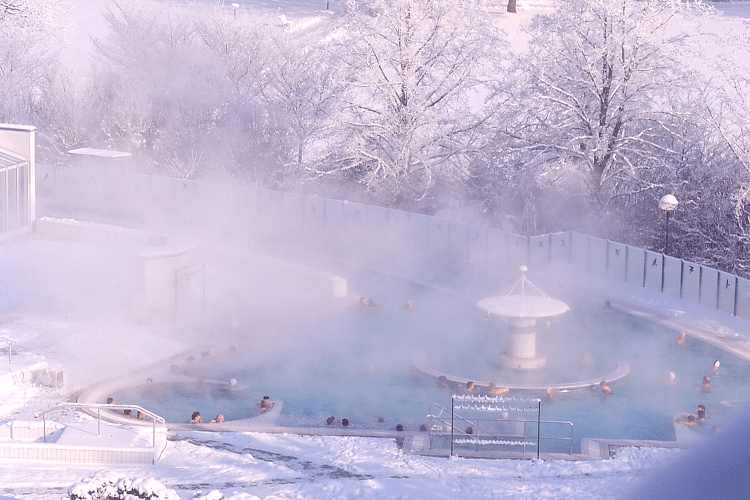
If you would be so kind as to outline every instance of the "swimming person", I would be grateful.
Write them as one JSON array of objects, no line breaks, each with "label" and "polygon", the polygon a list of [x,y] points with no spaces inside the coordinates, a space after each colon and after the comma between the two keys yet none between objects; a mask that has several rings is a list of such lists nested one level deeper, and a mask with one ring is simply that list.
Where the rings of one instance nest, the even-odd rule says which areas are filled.
[{"label": "swimming person", "polygon": [[201,416],[199,411],[195,411],[192,415],[190,420],[187,422],[193,424],[198,424],[202,423]]},{"label": "swimming person", "polygon": [[153,379],[151,378],[147,378],[146,381],[146,385],[148,386],[152,386],[153,384]]},{"label": "swimming person", "polygon": [[720,362],[719,360],[715,360],[713,364],[711,369],[715,377],[719,375]]},{"label": "swimming person", "polygon": [[228,384],[228,388],[231,389],[235,388],[237,385],[237,380],[233,378],[231,379],[230,379]]},{"label": "swimming person", "polygon": [[475,389],[475,385],[473,381],[469,381],[466,383],[465,392],[471,393]]},{"label": "swimming person", "polygon": [[106,400],[106,404],[114,404],[114,399],[112,397],[108,397]]},{"label": "swimming person", "polygon": [[404,308],[405,310],[412,311],[416,310],[416,306],[414,304],[411,299],[406,299],[406,304],[405,302]]},{"label": "swimming person", "polygon": [[699,404],[697,408],[697,414],[700,421],[705,421],[707,418],[706,408],[704,404]]},{"label": "swimming person", "polygon": [[346,418],[342,418],[341,420],[343,428],[344,427],[349,427],[350,425],[350,423],[348,419]]},{"label": "swimming person", "polygon": [[706,393],[711,392],[712,388],[711,384],[711,380],[710,376],[705,376],[703,377],[702,386],[702,392]]},{"label": "swimming person", "polygon": [[556,394],[553,388],[549,388],[546,393],[546,400],[550,402],[554,400],[556,396]]},{"label": "swimming person", "polygon": [[612,392],[606,381],[607,380],[604,380],[600,382],[600,386],[602,393],[603,397],[608,395]]},{"label": "swimming person", "polygon": [[508,392],[510,388],[506,387],[498,388],[494,382],[490,382],[488,386],[488,392],[487,390],[488,395],[497,396]]},{"label": "swimming person", "polygon": [[681,333],[676,342],[679,345],[685,345],[686,341],[686,336],[685,332],[681,332]]},{"label": "swimming person", "polygon": [[676,378],[676,376],[674,372],[669,372],[668,376],[667,385],[673,386],[677,385]]},{"label": "swimming person", "polygon": [[210,420],[209,424],[210,423],[223,423],[225,420],[225,418],[223,414],[218,414],[214,419]]},{"label": "swimming person", "polygon": [[438,383],[441,388],[445,388],[448,389],[451,387],[445,375],[440,375],[438,378]]},{"label": "swimming person", "polygon": [[272,408],[273,407],[273,403],[271,403],[270,398],[269,396],[264,396],[257,406],[255,407],[258,409],[262,411],[266,411]]},{"label": "swimming person", "polygon": [[695,426],[695,416],[691,414],[685,419],[678,419],[677,422],[687,426],[691,427]]},{"label": "swimming person", "polygon": [[335,417],[333,416],[331,416],[326,419],[327,426],[331,427],[333,426],[335,422]]}]

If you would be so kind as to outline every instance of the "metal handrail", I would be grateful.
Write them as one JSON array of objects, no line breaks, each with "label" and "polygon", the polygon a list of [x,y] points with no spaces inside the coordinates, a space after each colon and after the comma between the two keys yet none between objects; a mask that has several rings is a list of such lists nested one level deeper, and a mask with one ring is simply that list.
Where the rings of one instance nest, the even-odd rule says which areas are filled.
[{"label": "metal handrail", "polygon": [[152,446],[156,449],[156,426],[157,420],[162,426],[166,427],[166,422],[164,418],[140,406],[136,405],[109,404],[91,403],[74,403],[68,402],[66,403],[60,403],[55,406],[42,411],[35,414],[35,418],[43,417],[43,425],[44,441],[46,444],[46,414],[56,410],[68,407],[83,409],[96,409],[97,413],[97,435],[100,435],[101,413],[101,409],[110,410],[134,410],[139,411],[147,416],[151,417],[152,427]]},{"label": "metal handrail", "polygon": [[[430,406],[441,409],[438,415],[434,415],[431,409],[427,418],[438,421],[454,433],[458,433],[462,437],[470,437],[475,443],[477,450],[480,444],[498,444],[496,443],[482,443],[481,438],[488,439],[495,439],[502,441],[504,437],[511,437],[511,435],[496,434],[492,433],[481,427],[476,423],[481,421],[496,422],[514,422],[523,423],[523,435],[512,435],[515,438],[521,438],[522,441],[515,443],[501,443],[513,446],[523,446],[523,451],[526,452],[527,440],[530,437],[527,430],[528,424],[552,424],[567,425],[570,429],[570,433],[569,437],[543,436],[539,433],[535,436],[531,436],[537,438],[537,451],[540,451],[542,440],[557,441],[568,441],[569,445],[569,454],[573,454],[573,436],[574,426],[572,422],[566,421],[556,421],[513,419],[476,419],[470,420],[452,412],[438,404],[434,403]],[[462,429],[456,428],[453,422],[456,418],[457,419],[473,426],[477,434],[468,434]],[[432,446],[432,435],[448,435],[452,433],[446,431],[443,433],[435,433],[431,425],[428,431],[431,438],[430,446]],[[447,416],[443,417],[444,412]],[[450,420],[447,418],[450,414]],[[485,436],[481,436],[482,432]]]},{"label": "metal handrail", "polygon": [[[520,422],[524,423],[524,432],[523,436],[512,435],[494,434],[480,427],[475,423],[456,414],[453,416],[476,428],[477,434],[470,434],[463,430],[455,427],[453,422],[441,419],[439,416],[431,415],[427,417],[437,420],[453,430],[451,434],[452,443],[456,442],[453,435],[456,431],[461,435],[468,436],[475,442],[476,450],[480,444],[485,444],[480,442],[480,433],[484,432],[488,438],[493,438],[499,440],[506,437],[522,438],[523,441],[512,443],[513,442],[504,443],[513,446],[523,446],[523,451],[526,452],[526,446],[530,444],[526,441],[528,438],[528,434],[526,430],[526,424],[532,421],[512,419],[497,420],[483,419],[489,421],[516,422]],[[431,437],[433,434],[432,427],[428,430]],[[444,435],[449,435],[447,431]],[[451,411],[445,410],[449,413]]]},{"label": "metal handrail", "polygon": [[[476,423],[469,420],[455,413],[455,418],[457,418],[472,426],[474,426],[479,430],[483,431],[489,435],[495,437],[501,437],[494,435],[488,431],[479,427]],[[447,421],[441,420],[439,416],[429,415],[428,414],[428,418],[432,417],[447,425],[449,425]],[[440,408],[442,414],[442,411],[446,411],[447,413],[451,413],[450,411],[444,408],[439,405],[435,404],[434,406]],[[465,432],[458,429],[455,429],[465,434]],[[453,427],[452,423],[450,426]]]},{"label": "metal handrail", "polygon": [[8,361],[9,365],[11,364],[12,352],[12,343],[16,342],[16,340],[15,340],[3,335],[0,335],[0,338],[4,339],[6,342],[8,346]]},{"label": "metal handrail", "polygon": [[568,425],[570,429],[570,437],[564,438],[566,437],[545,437],[539,436],[540,439],[549,440],[569,440],[569,454],[573,455],[573,440],[574,424],[569,421],[541,421],[541,423],[554,424]]}]

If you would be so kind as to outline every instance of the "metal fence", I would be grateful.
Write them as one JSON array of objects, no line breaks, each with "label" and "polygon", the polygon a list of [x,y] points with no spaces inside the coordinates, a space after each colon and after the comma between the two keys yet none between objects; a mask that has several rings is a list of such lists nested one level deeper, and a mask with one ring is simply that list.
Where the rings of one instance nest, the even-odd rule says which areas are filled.
[{"label": "metal fence", "polygon": [[523,236],[480,225],[470,224],[395,209],[306,195],[232,185],[125,173],[121,170],[110,171],[37,166],[37,197],[46,215],[68,216],[82,209],[92,217],[100,217],[108,222],[124,220],[130,222],[159,221],[160,214],[171,212],[168,222],[186,227],[192,223],[201,224],[202,238],[247,238],[302,242],[310,247],[351,250],[377,247],[379,242],[402,241],[406,253],[425,255],[433,260],[458,261],[504,265],[527,265],[535,269],[544,269],[555,263],[565,262],[594,277],[617,280],[713,308],[750,320],[750,280],[705,266],[648,250],[575,232],[565,232],[534,236]]}]

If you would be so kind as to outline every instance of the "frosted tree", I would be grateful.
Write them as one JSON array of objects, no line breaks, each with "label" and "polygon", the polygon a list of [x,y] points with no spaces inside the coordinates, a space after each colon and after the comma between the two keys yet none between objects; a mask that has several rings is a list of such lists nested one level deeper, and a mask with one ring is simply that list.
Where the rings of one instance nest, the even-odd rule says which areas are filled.
[{"label": "frosted tree", "polygon": [[319,34],[310,34],[285,30],[278,30],[271,35],[269,42],[274,51],[274,63],[269,68],[269,83],[264,91],[265,101],[269,107],[278,109],[287,126],[286,157],[287,166],[293,171],[304,172],[316,165],[319,159],[325,156],[325,146],[327,137],[332,133],[332,123],[331,116],[335,107],[335,97],[341,94],[344,90],[335,66],[338,61],[326,48],[326,42],[318,40]]},{"label": "frosted tree", "polygon": [[482,118],[471,106],[469,98],[480,84],[478,68],[487,48],[500,43],[498,34],[486,21],[486,14],[473,11],[471,2],[458,3],[448,0],[374,0],[365,6],[351,2],[336,51],[342,60],[347,89],[337,96],[341,106],[339,143],[332,146],[333,153],[316,173],[319,177],[334,174],[362,185],[367,191],[381,194],[385,202],[424,203],[437,181],[448,183],[467,177],[467,160],[474,151],[478,124]]},{"label": "frosted tree", "polygon": [[62,24],[59,20],[63,12],[63,0],[0,0],[0,122],[25,121],[31,119],[32,109],[39,97],[42,87],[55,73],[58,67],[57,56],[69,33],[69,26]]},{"label": "frosted tree", "polygon": [[692,181],[684,193],[695,203],[684,216],[690,220],[682,230],[695,242],[694,251],[703,261],[728,271],[747,275],[750,265],[750,256],[746,250],[750,240],[750,23],[745,21],[740,30],[727,33],[724,37],[711,39],[711,43],[718,47],[718,55],[708,68],[706,85],[696,88],[696,102],[701,104],[697,109],[706,139],[692,142],[696,145],[710,141],[711,156],[705,154],[689,173]]},{"label": "frosted tree", "polygon": [[635,2],[624,0],[571,0],[557,3],[555,13],[536,17],[530,26],[530,52],[526,57],[530,82],[528,111],[508,134],[518,141],[515,148],[528,152],[527,162],[541,167],[547,181],[581,186],[599,206],[607,205],[613,195],[633,193],[649,188],[648,178],[663,156],[674,153],[665,146],[664,137],[671,135],[675,118],[669,106],[670,94],[679,88],[686,75],[679,62],[676,50],[689,39],[677,26],[688,6],[676,0],[647,0]]},{"label": "frosted tree", "polygon": [[212,8],[198,10],[199,16],[196,26],[197,32],[204,43],[221,62],[224,73],[239,94],[258,94],[262,89],[266,80],[262,76],[270,57],[269,45],[271,33],[278,30],[269,25],[268,19],[258,16],[254,16],[242,11],[238,17],[236,13],[230,16],[222,6],[217,4]]},{"label": "frosted tree", "polygon": [[198,36],[195,27],[196,14],[191,9],[171,3],[161,6],[144,5],[132,0],[112,0],[105,6],[104,15],[109,31],[107,38],[94,40],[101,64],[95,90],[97,114],[102,120],[103,139],[113,146],[143,154],[154,169],[183,178],[191,178],[202,170],[223,163],[214,160],[220,154],[221,142],[217,140],[217,125],[221,120],[226,99],[217,63],[209,57],[209,53]]},{"label": "frosted tree", "polygon": [[704,116],[709,125],[719,134],[728,149],[733,160],[740,167],[736,176],[739,184],[738,189],[731,195],[737,220],[744,233],[750,231],[750,22],[744,21],[742,30],[727,37],[727,49],[717,61],[715,75],[712,79],[712,84],[704,95],[705,101]]},{"label": "frosted tree", "polygon": [[228,152],[227,167],[231,174],[242,182],[264,187],[278,188],[288,136],[282,113],[266,100],[268,84],[272,82],[274,70],[280,62],[273,38],[281,29],[267,17],[244,11],[229,13],[223,5],[218,4],[207,8],[195,7],[197,31],[204,47],[210,51],[212,60],[216,60],[219,79],[218,93],[224,96],[222,120],[219,126],[220,136]]}]

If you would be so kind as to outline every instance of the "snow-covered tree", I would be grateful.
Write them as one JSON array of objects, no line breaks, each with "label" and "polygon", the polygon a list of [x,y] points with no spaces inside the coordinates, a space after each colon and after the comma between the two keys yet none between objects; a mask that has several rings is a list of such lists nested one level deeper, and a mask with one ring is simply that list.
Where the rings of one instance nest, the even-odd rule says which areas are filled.
[{"label": "snow-covered tree", "polygon": [[269,82],[264,91],[265,101],[268,106],[278,109],[287,126],[286,155],[286,165],[301,173],[309,168],[313,168],[326,153],[327,138],[332,130],[331,115],[334,109],[335,99],[343,90],[335,65],[337,61],[326,48],[325,41],[319,41],[319,33],[311,34],[286,30],[278,30],[270,36],[269,44],[273,47],[274,63],[269,66]]},{"label": "snow-covered tree", "polygon": [[715,54],[704,68],[705,84],[694,89],[694,112],[699,119],[700,134],[693,133],[690,142],[692,148],[701,147],[702,154],[681,177],[682,196],[690,203],[681,214],[680,229],[691,244],[690,250],[695,260],[732,272],[746,275],[750,270],[750,254],[746,249],[750,242],[750,24],[746,21],[740,24],[741,29],[709,39]]},{"label": "snow-covered tree", "polygon": [[646,173],[662,164],[661,156],[674,153],[665,148],[664,138],[670,135],[676,119],[670,108],[670,93],[676,92],[688,74],[679,60],[677,49],[686,43],[687,36],[677,25],[685,20],[683,14],[689,7],[677,0],[571,0],[557,3],[553,14],[537,16],[530,26],[530,53],[524,56],[527,63],[530,89],[523,118],[508,134],[517,141],[516,148],[528,151],[528,163],[542,167],[540,174],[551,182],[567,182],[572,187],[581,186],[599,206],[606,205],[613,195],[634,192],[649,187]]},{"label": "snow-covered tree", "polygon": [[473,153],[480,113],[473,107],[470,98],[480,83],[478,67],[487,49],[501,45],[499,33],[488,23],[486,14],[475,11],[471,2],[456,2],[449,0],[374,0],[366,5],[350,2],[348,15],[339,34],[340,42],[335,51],[341,58],[347,89],[338,96],[342,108],[338,118],[341,132],[326,165],[317,171],[320,176],[335,174],[364,186],[368,191],[380,194],[387,203],[396,200],[409,204],[423,203],[439,179],[449,182],[465,178],[468,157]]},{"label": "snow-covered tree", "polygon": [[308,140],[316,130],[316,112],[314,108],[315,93],[322,93],[318,76],[326,74],[318,51],[314,49],[316,41],[298,32],[292,33],[279,26],[267,17],[242,11],[231,16],[219,5],[203,13],[196,25],[203,43],[219,61],[224,75],[233,91],[227,102],[226,119],[222,132],[228,140],[234,161],[231,172],[244,182],[264,187],[279,188],[295,175],[302,162],[302,153]]},{"label": "snow-covered tree", "polygon": [[203,42],[220,61],[225,75],[239,94],[255,95],[261,92],[267,80],[262,75],[268,64],[271,57],[269,49],[272,33],[278,30],[273,26],[269,26],[268,19],[261,16],[255,16],[243,11],[238,15],[229,16],[221,4],[210,8],[193,11],[197,14],[196,27],[197,32]]},{"label": "snow-covered tree", "polygon": [[705,94],[704,117],[711,128],[717,132],[730,152],[731,158],[739,167],[735,175],[739,185],[731,196],[738,225],[746,235],[750,237],[750,22],[744,21],[741,31],[731,34],[726,38],[727,48],[717,60],[716,71],[711,79],[712,84]]},{"label": "snow-covered tree", "polygon": [[216,125],[225,109],[223,105],[227,100],[216,61],[211,59],[196,31],[193,11],[187,7],[169,3],[163,6],[144,5],[134,0],[112,0],[105,6],[104,15],[109,31],[105,38],[94,40],[101,66],[95,83],[97,114],[102,121],[103,140],[115,147],[143,152],[156,170],[184,178],[191,178],[201,169],[220,163],[213,161],[218,153]]},{"label": "snow-covered tree", "polygon": [[31,120],[32,108],[39,98],[41,87],[56,73],[58,66],[57,56],[69,33],[69,27],[60,22],[64,7],[62,0],[0,0],[0,122],[27,121]]}]

